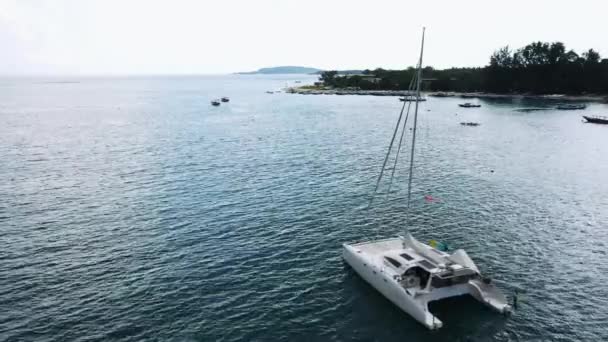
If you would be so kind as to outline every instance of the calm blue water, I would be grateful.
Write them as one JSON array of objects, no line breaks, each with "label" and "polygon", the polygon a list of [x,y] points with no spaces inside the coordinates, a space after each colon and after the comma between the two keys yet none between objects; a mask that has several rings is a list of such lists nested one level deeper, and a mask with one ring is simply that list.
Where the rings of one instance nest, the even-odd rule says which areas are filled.
[{"label": "calm blue water", "polygon": [[[128,341],[153,340],[200,341],[339,341],[454,341],[608,340],[608,127],[581,123],[580,111],[514,112],[513,108],[551,104],[482,101],[482,109],[458,109],[459,99],[429,99],[421,108],[411,231],[423,241],[434,238],[467,250],[485,274],[491,275],[505,292],[522,291],[519,309],[509,318],[497,315],[467,297],[432,305],[446,327],[431,333],[393,306],[341,262],[341,242],[402,233],[405,226],[405,169],[397,170],[395,192],[388,201],[378,200],[372,210],[365,209],[401,104],[394,97],[271,95],[265,93],[299,80],[312,81],[310,76],[221,76],[207,77],[45,79],[0,80],[0,341]],[[209,106],[210,99],[229,95],[232,101],[217,108]],[[607,105],[590,104],[585,113],[608,114]],[[480,127],[462,127],[459,121],[479,121]],[[427,204],[422,197],[428,193],[440,201]]]}]

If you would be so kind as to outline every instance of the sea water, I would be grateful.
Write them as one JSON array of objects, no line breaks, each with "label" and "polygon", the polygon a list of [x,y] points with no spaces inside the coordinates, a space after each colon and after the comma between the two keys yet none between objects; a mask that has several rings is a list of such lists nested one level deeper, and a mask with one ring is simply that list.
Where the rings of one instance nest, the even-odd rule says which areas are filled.
[{"label": "sea water", "polygon": [[[266,94],[296,83],[312,83],[316,76],[226,76],[87,78],[25,78],[0,80],[0,341],[111,341],[171,340],[182,341],[344,341],[450,341],[608,340],[608,126],[582,123],[581,114],[607,114],[608,105],[590,104],[585,111],[556,111],[556,102],[496,101],[477,100],[483,107],[468,109],[457,107],[463,98],[431,98],[420,104],[411,213],[406,217],[408,134],[391,192],[367,207],[401,104],[396,97]],[[341,259],[342,242],[399,235],[407,229],[424,242],[433,239],[467,251],[485,275],[490,276],[508,296],[519,291],[519,308],[507,318],[466,297],[432,303],[431,308],[444,323],[442,330],[430,332],[366,284]],[[214,108],[209,100],[228,95],[230,102]],[[523,113],[514,109],[543,106],[548,110]],[[480,122],[478,127],[461,126],[459,122]]]}]

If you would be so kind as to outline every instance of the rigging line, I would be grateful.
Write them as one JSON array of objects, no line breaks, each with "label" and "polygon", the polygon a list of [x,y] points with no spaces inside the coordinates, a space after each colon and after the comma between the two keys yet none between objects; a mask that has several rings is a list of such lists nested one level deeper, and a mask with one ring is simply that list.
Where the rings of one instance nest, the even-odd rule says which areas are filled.
[{"label": "rigging line", "polygon": [[[411,198],[411,186],[413,174],[414,155],[416,134],[418,113],[419,101],[416,101],[415,105],[414,118],[413,130],[412,137],[412,143],[410,155],[410,170],[409,175],[408,186],[407,209],[406,215],[409,219],[409,213]],[[423,27],[421,47],[420,56],[418,66],[418,71],[416,91],[416,97],[420,99],[420,90],[422,74],[422,65],[424,46],[425,28]]]},{"label": "rigging line", "polygon": [[[422,175],[428,175],[432,173],[429,163],[432,159],[432,146],[429,144],[419,144],[419,160],[421,161],[419,169]],[[430,115],[426,114],[421,116],[419,126],[420,136],[424,142],[428,142],[432,141],[430,131],[431,123]],[[427,108],[426,112],[430,111]],[[423,105],[421,106],[424,108],[426,107]],[[419,179],[423,179],[421,177]]]},{"label": "rigging line", "polygon": [[[387,199],[390,194],[390,190],[391,190],[395,172],[397,165],[400,153],[403,140],[404,134],[407,128],[407,123],[409,116],[411,104],[411,100],[408,105],[408,107],[403,125],[399,142],[398,147],[395,158],[394,163],[389,182],[389,184],[387,192]],[[412,82],[410,83],[413,83],[414,78],[412,78]]]},{"label": "rigging line", "polygon": [[[411,80],[410,87],[411,91],[413,91],[413,83],[417,80],[417,76],[416,73],[415,73]],[[406,128],[406,124],[405,123],[403,127],[404,131],[402,131],[402,137],[400,138],[403,138],[403,135]],[[411,166],[412,165],[408,166],[408,175],[410,174],[411,170]],[[392,177],[391,179],[391,183],[389,183],[389,189],[391,188],[392,184]],[[408,109],[408,114],[406,117],[406,121],[407,121],[409,114],[409,106]],[[418,62],[416,66],[418,69]],[[388,195],[387,198],[388,200]],[[410,104],[411,106],[411,103]],[[397,157],[398,159],[398,156]]]},{"label": "rigging line", "polygon": [[[406,117],[404,121],[398,147],[395,158],[394,163],[392,170],[388,188],[387,192],[386,199],[388,199],[391,190],[395,172],[397,165],[400,152],[405,131],[407,127],[407,123],[411,107],[411,101],[408,101],[408,108],[406,113]],[[408,95],[413,91],[413,86],[416,79],[416,73],[412,77],[408,86]],[[410,94],[407,96],[411,98]]]},{"label": "rigging line", "polygon": [[400,114],[391,139],[387,152],[382,165],[381,171],[379,175],[372,195],[368,204],[368,208],[371,207],[374,198],[377,192],[380,183],[383,176],[384,171],[394,144],[394,141],[398,131],[402,118],[405,107],[407,103],[404,102],[400,112]]},{"label": "rigging line", "polygon": [[[408,106],[408,110],[406,116],[406,120],[403,127],[405,128],[411,105],[411,101],[404,101],[400,113],[389,147],[383,163],[383,165],[379,176],[373,193],[368,204],[368,209],[371,205],[379,187],[379,185],[382,179],[385,168],[394,144],[394,140],[398,131],[400,123],[406,103],[407,102]],[[416,78],[416,74],[414,74],[408,86],[408,94],[410,94],[413,90],[413,85]],[[391,184],[393,178],[394,172],[396,165],[396,161],[392,171],[391,178]],[[403,136],[403,131],[400,140],[400,146]],[[389,185],[389,192],[390,190],[390,183]],[[411,95],[406,95],[409,97]]]},{"label": "rigging line", "polygon": [[[417,130],[417,140],[421,140],[426,143],[419,143],[417,146],[417,151],[416,155],[418,156],[417,160],[412,168],[416,171],[416,184],[419,185],[419,190],[426,191],[424,185],[426,185],[425,181],[425,177],[428,173],[428,165],[427,163],[429,159],[428,156],[429,147],[426,142],[430,141],[426,133],[426,129],[428,126],[428,115],[420,115],[418,119]],[[421,112],[424,113],[423,109],[425,105],[421,105]]]}]

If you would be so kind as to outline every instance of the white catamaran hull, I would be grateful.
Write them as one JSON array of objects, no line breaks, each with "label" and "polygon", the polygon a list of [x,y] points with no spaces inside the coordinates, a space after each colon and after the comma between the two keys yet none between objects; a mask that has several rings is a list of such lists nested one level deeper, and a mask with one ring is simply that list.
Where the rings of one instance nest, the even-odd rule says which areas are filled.
[{"label": "white catamaran hull", "polygon": [[430,329],[437,329],[442,327],[442,322],[430,313],[426,304],[417,301],[394,279],[383,271],[381,266],[375,265],[372,260],[367,260],[362,254],[357,252],[351,245],[343,244],[343,258],[358,274],[387,298],[396,305],[415,319]]},{"label": "white catamaran hull", "polygon": [[[404,249],[402,238],[382,240],[343,245],[343,258],[353,269],[359,275],[388,299],[419,322],[431,329],[437,329],[442,327],[442,322],[429,311],[428,306],[429,302],[446,298],[465,295],[469,295],[498,312],[507,313],[511,309],[502,293],[492,284],[487,284],[475,277],[465,282],[438,288],[434,288],[429,285],[425,288],[406,288],[399,281],[403,279],[396,270],[386,265],[382,262],[384,255],[398,255],[405,252],[415,255],[412,249]],[[432,247],[425,245],[428,249]]]}]

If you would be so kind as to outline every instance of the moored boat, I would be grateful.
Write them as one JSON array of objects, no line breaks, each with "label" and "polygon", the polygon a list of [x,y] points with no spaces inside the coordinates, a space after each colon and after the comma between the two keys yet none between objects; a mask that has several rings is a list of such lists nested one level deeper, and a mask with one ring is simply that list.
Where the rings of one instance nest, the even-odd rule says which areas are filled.
[{"label": "moored boat", "polygon": [[549,108],[539,107],[530,107],[526,108],[522,108],[514,109],[514,111],[521,112],[528,112],[539,111],[546,110]]},{"label": "moored boat", "polygon": [[468,103],[460,104],[459,105],[460,107],[467,108],[477,108],[482,106],[479,104],[475,104],[467,102]]},{"label": "moored boat", "polygon": [[583,117],[587,122],[591,123],[604,124],[608,124],[608,117],[604,116],[583,116]]},{"label": "moored boat", "polygon": [[221,100],[221,102],[228,102],[230,101],[229,97],[222,97]]},{"label": "moored boat", "polygon": [[220,105],[220,101],[218,100],[212,100],[211,103],[211,105],[215,106],[219,106]]},{"label": "moored boat", "polygon": [[556,109],[561,110],[581,110],[586,108],[586,105],[584,104],[561,104],[556,107]]},{"label": "moored boat", "polygon": [[429,94],[429,96],[438,97],[452,97],[456,95],[452,93],[440,92],[435,93]]},{"label": "moored boat", "polygon": [[444,324],[428,310],[429,302],[468,294],[500,314],[511,312],[511,307],[503,293],[488,279],[482,277],[477,267],[464,250],[459,249],[450,254],[418,241],[409,234],[404,237],[347,244],[343,244],[343,258],[359,275],[397,306],[429,329],[439,329]]},{"label": "moored boat", "polygon": [[423,102],[427,100],[425,98],[421,98],[415,99],[417,98],[412,96],[408,96],[406,97],[401,97],[400,96],[399,101],[404,102],[412,102],[416,101]]}]

